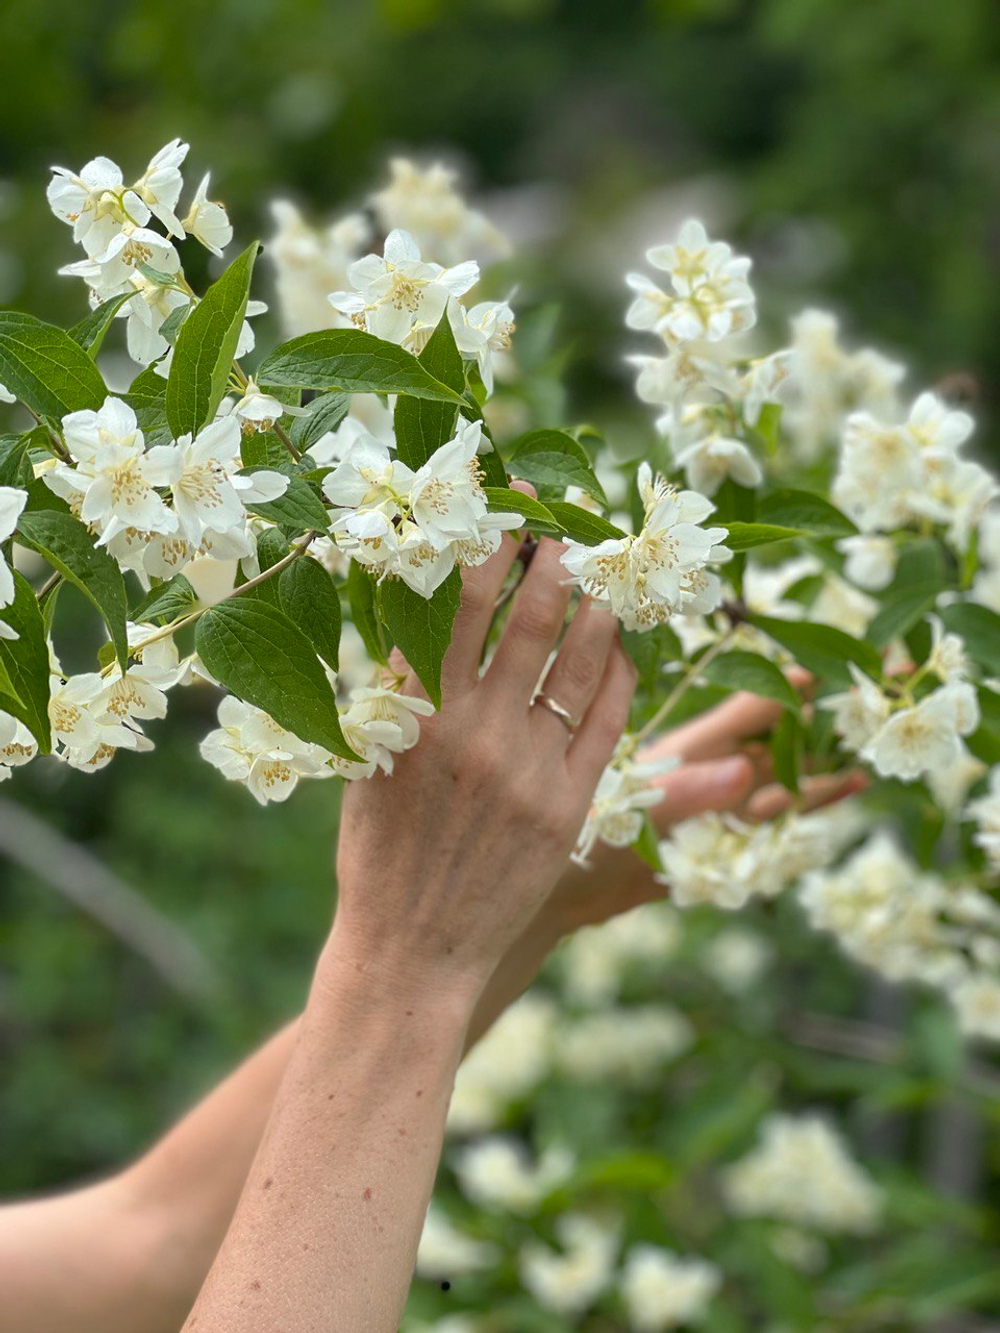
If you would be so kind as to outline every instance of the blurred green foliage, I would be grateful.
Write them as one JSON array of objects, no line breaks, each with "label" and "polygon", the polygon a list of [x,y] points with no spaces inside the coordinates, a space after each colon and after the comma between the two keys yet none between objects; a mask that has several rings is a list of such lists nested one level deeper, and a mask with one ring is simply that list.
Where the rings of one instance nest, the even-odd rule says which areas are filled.
[{"label": "blurred green foliage", "polygon": [[[850,312],[852,326],[913,358],[922,376],[966,368],[979,379],[987,415],[996,408],[990,369],[1000,317],[1000,32],[994,0],[649,0],[457,0],[223,0],[217,2],[6,0],[0,91],[0,301],[66,324],[83,313],[83,295],[54,272],[77,254],[44,202],[48,166],[107,154],[132,170],[174,134],[193,142],[189,179],[208,167],[243,236],[267,231],[266,200],[290,192],[323,217],[367,190],[391,149],[457,149],[485,190],[537,184],[560,191],[554,235],[534,258],[525,304],[557,299],[575,339],[574,410],[602,412],[615,379],[623,301],[592,277],[588,256],[652,192],[700,179],[724,190],[728,231],[789,311],[810,295]],[[155,756],[122,756],[93,778],[34,764],[0,793],[24,802],[92,849],[195,938],[224,975],[222,999],[204,1007],[176,997],[138,960],[32,876],[0,863],[0,1121],[5,1135],[0,1190],[33,1190],[108,1167],[131,1154],[301,1001],[333,902],[334,784],[312,784],[265,812],[196,757],[214,709],[209,690],[178,692],[169,724],[153,726]],[[919,1005],[895,1066],[794,1054],[769,1033],[802,1006],[848,1015],[864,1010],[868,985],[792,921],[781,921],[785,960],[766,998],[730,1039],[720,1023],[706,1061],[727,1070],[724,1087],[701,1090],[718,1105],[770,1060],[796,1099],[846,1103],[861,1126],[901,1113],[890,1140],[917,1168],[927,1161],[928,1110],[950,1093],[958,1049]],[[629,1124],[630,1109],[594,1099],[579,1133],[661,1147],[657,1123]],[[980,1187],[1000,1169],[994,1144],[978,1167]],[[934,1211],[921,1193],[909,1198],[918,1228]],[[681,1002],[710,1003],[680,977]],[[567,1114],[568,1100],[539,1115]],[[975,1098],[976,1115],[997,1116]]]}]

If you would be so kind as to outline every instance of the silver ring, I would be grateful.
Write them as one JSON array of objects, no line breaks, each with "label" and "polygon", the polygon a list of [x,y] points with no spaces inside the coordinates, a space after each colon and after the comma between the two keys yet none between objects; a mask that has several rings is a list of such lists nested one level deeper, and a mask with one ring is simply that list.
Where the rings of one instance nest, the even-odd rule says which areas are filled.
[{"label": "silver ring", "polygon": [[572,738],[578,728],[579,723],[569,710],[547,693],[539,692],[535,696],[532,703],[543,707],[559,720]]}]

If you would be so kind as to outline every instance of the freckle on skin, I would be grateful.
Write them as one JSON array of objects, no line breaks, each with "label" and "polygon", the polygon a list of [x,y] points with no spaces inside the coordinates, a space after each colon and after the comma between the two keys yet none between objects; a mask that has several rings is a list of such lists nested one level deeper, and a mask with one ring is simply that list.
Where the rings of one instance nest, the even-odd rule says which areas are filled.
[{"label": "freckle on skin", "polygon": [[416,1095],[417,1099],[418,1098],[422,1097],[423,1093],[423,1090],[417,1090]]},{"label": "freckle on skin", "polygon": [[268,1177],[263,1183],[262,1189],[267,1190],[271,1188],[273,1184],[273,1177]]},{"label": "freckle on skin", "polygon": [[259,1291],[261,1288],[261,1284],[258,1280],[254,1280],[251,1284],[251,1288],[256,1291]]},{"label": "freckle on skin", "polygon": [[401,1127],[397,1130],[399,1135],[405,1137],[407,1134],[407,1130]]},{"label": "freckle on skin", "polygon": [[372,1196],[372,1192],[370,1188],[366,1188],[363,1193],[363,1198],[367,1201],[371,1200]]},{"label": "freckle on skin", "polygon": [[405,1016],[409,1017],[413,1015],[413,1011],[412,1010],[409,1010],[405,1011]]}]

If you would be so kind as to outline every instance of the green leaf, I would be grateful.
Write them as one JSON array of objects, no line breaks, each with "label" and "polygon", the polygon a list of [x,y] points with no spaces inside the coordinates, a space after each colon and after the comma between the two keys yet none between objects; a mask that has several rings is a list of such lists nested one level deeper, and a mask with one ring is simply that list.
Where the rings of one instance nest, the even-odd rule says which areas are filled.
[{"label": "green leaf", "polygon": [[781,525],[758,523],[737,522],[720,525],[727,528],[728,534],[724,539],[725,544],[732,552],[739,552],[771,543],[792,539],[804,535],[800,529]]},{"label": "green leaf", "polygon": [[814,537],[840,537],[856,535],[858,530],[853,522],[827,500],[813,493],[799,490],[782,489],[760,497],[757,515],[761,523],[793,528]]},{"label": "green leaf", "polygon": [[294,416],[290,430],[290,437],[294,445],[303,452],[307,451],[321,438],[327,433],[336,429],[347,415],[351,400],[351,395],[340,391],[335,391],[320,395],[308,404],[308,416]]},{"label": "green leaf", "polygon": [[214,415],[225,393],[245,315],[251,277],[259,245],[255,240],[226,270],[189,314],[178,335],[167,381],[165,403],[167,419],[175,438],[188,434],[195,435]]},{"label": "green leaf", "polygon": [[0,610],[0,620],[19,635],[15,640],[0,638],[0,663],[14,693],[4,695],[3,708],[26,725],[37,742],[41,753],[46,754],[51,751],[51,730],[48,712],[50,689],[50,668],[45,626],[35,595],[27,581],[18,572],[13,572],[15,591],[13,602]]},{"label": "green leaf", "polygon": [[99,409],[108,393],[95,364],[83,349],[67,332],[25,314],[0,310],[0,381],[26,406],[37,415],[58,418],[73,411]]},{"label": "green leaf", "polygon": [[131,406],[136,415],[139,428],[143,433],[146,446],[172,442],[173,437],[166,415],[165,399],[167,383],[166,378],[156,372],[156,365],[152,364],[144,369],[132,382],[127,393],[123,395],[124,401]]},{"label": "green leaf", "polygon": [[619,635],[623,648],[638,672],[638,685],[650,694],[656,691],[664,663],[678,660],[682,654],[681,645],[674,631],[668,625],[659,625],[645,631],[628,631],[621,628]]},{"label": "green leaf", "polygon": [[136,623],[152,623],[167,624],[183,616],[198,603],[197,593],[184,574],[178,574],[152,588],[147,595],[130,613],[129,619]]},{"label": "green leaf", "polygon": [[782,672],[774,663],[759,655],[748,651],[735,650],[717,658],[706,667],[704,675],[710,682],[734,691],[743,690],[775,701],[794,712],[798,711],[799,697]]},{"label": "green leaf", "polygon": [[28,432],[22,435],[7,435],[0,437],[0,485],[24,488],[33,480],[33,470],[28,450],[31,437],[34,432]]},{"label": "green leaf", "polygon": [[[289,554],[289,542],[279,528],[267,528],[259,533],[257,539],[257,558],[260,572],[263,573],[271,569]],[[263,581],[255,587],[246,592],[246,596],[266,601],[278,610],[282,609],[278,583],[276,577]]]},{"label": "green leaf", "polygon": [[121,307],[135,296],[135,291],[130,291],[109,299],[101,304],[83,319],[68,330],[69,335],[92,359],[96,359],[104,340],[107,331]]},{"label": "green leaf", "polygon": [[[399,395],[394,414],[394,429],[399,459],[415,471],[442,445],[455,436],[457,410],[455,404]],[[465,371],[446,310],[420,355],[420,364],[428,374],[461,396],[465,389]]]},{"label": "green leaf", "polygon": [[552,515],[568,537],[583,544],[594,545],[609,539],[620,539],[625,535],[620,529],[603,517],[572,503],[561,501],[550,501],[547,506]]},{"label": "green leaf", "polygon": [[941,550],[936,542],[928,541],[910,544],[902,552],[892,584],[884,594],[881,608],[868,627],[866,638],[875,647],[881,649],[896,637],[904,636],[933,609],[946,584],[944,565]]},{"label": "green leaf", "polygon": [[521,492],[506,488],[486,486],[484,490],[489,512],[511,512],[520,514],[525,520],[527,525],[537,532],[557,536],[563,533],[563,527],[553,516],[548,506]]},{"label": "green leaf", "polygon": [[387,663],[390,648],[383,631],[376,607],[376,584],[371,575],[357,561],[352,561],[349,567],[346,583],[353,624],[360,635],[370,656],[383,665]]},{"label": "green leaf", "polygon": [[461,588],[461,572],[455,567],[430,599],[424,598],[398,579],[387,580],[380,585],[378,603],[382,618],[400,650],[424,687],[436,709],[441,707],[441,665],[450,642],[454,619],[460,602]]},{"label": "green leaf", "polygon": [[664,869],[659,851],[659,835],[647,810],[644,815],[642,827],[639,838],[632,845],[633,850],[654,872],[662,873]]},{"label": "green leaf", "polygon": [[941,610],[941,619],[947,629],[959,635],[964,641],[968,654],[992,675],[1000,675],[1000,615],[984,606],[972,603],[956,603]]},{"label": "green leaf", "polygon": [[267,386],[285,386],[318,389],[338,389],[351,392],[400,393],[421,398],[459,404],[461,396],[428,373],[418,359],[397,345],[380,340],[362,330],[336,329],[302,335],[279,346],[260,366],[257,375],[258,383]]},{"label": "green leaf", "polygon": [[284,471],[294,461],[285,444],[273,430],[263,432],[253,431],[242,436],[240,448],[241,460],[245,468],[254,470],[265,468]]},{"label": "green leaf", "polygon": [[274,501],[246,505],[247,511],[295,532],[310,530],[326,532],[329,526],[329,516],[323,503],[311,485],[301,477],[294,476],[289,479],[289,485],[284,494]]},{"label": "green leaf", "polygon": [[333,688],[307,637],[285,614],[269,604],[253,598],[236,596],[209,609],[198,621],[195,636],[196,651],[212,676],[239,698],[267,712],[274,720],[304,741],[319,745],[344,759],[358,759],[343,737]]},{"label": "green leaf", "polygon": [[798,663],[814,674],[819,680],[847,686],[852,682],[847,665],[851,661],[874,678],[880,676],[880,658],[872,646],[830,626],[752,615],[749,621],[786,649]]},{"label": "green leaf", "polygon": [[194,301],[175,306],[161,323],[159,330],[160,336],[171,346],[175,345],[181,328],[190,313],[195,307]]},{"label": "green leaf", "polygon": [[281,605],[286,614],[303,632],[321,657],[335,672],[338,668],[342,616],[339,596],[332,577],[324,566],[307,555],[295,560],[279,574],[279,588]]},{"label": "green leaf", "polygon": [[512,474],[535,484],[543,500],[547,491],[555,491],[560,499],[568,485],[577,486],[604,508],[608,508],[608,500],[601,485],[594,472],[591,460],[585,448],[569,434],[558,430],[544,429],[530,432],[516,440],[508,455],[508,467]]},{"label": "green leaf", "polygon": [[95,546],[93,536],[83,524],[71,514],[52,509],[23,512],[17,529],[20,540],[43,557],[90,600],[105,621],[121,667],[124,671],[129,663],[126,629],[127,601],[124,580],[117,564],[104,548]]}]

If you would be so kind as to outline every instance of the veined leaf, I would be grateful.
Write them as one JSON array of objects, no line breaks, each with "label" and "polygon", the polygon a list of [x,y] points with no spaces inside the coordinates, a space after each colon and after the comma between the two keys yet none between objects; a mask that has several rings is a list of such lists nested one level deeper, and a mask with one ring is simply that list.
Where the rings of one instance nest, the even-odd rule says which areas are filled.
[{"label": "veined leaf", "polygon": [[342,613],[337,589],[328,570],[316,560],[306,555],[295,560],[282,571],[278,580],[281,605],[286,614],[304,633],[322,659],[334,670],[338,669]]},{"label": "veined leaf", "polygon": [[282,611],[258,599],[237,596],[211,607],[196,623],[195,647],[210,674],[237,697],[260,708],[301,739],[316,744],[345,759],[358,759],[344,738],[332,686],[307,637]]},{"label": "veined leaf", "polygon": [[48,712],[50,692],[50,667],[45,625],[35,595],[27,581],[18,572],[13,572],[15,594],[13,602],[0,610],[0,619],[18,634],[18,639],[0,638],[0,663],[14,693],[2,696],[2,707],[26,726],[37,742],[41,753],[46,754],[51,751],[51,730]]},{"label": "veined leaf", "polygon": [[129,619],[136,623],[146,623],[155,622],[166,624],[178,619],[197,604],[198,598],[194,588],[183,574],[177,574],[167,581],[152,588],[145,598],[131,611]]},{"label": "veined leaf", "polygon": [[[416,470],[443,444],[455,436],[457,404],[413,397],[401,393],[397,400],[394,416],[394,427],[398,457],[409,467]],[[429,375],[461,396],[465,389],[465,371],[446,310],[419,357],[420,364]]]},{"label": "veined leaf", "polygon": [[852,662],[874,678],[880,675],[880,657],[871,645],[830,626],[752,615],[749,621],[787,650],[797,662],[822,680],[845,686],[852,682],[847,663]]},{"label": "veined leaf", "polygon": [[376,606],[376,584],[371,575],[357,561],[351,561],[346,582],[349,603],[351,610],[352,622],[360,635],[370,656],[384,665],[387,661],[391,645],[386,640]]},{"label": "veined leaf", "polygon": [[257,381],[264,386],[282,386],[355,392],[398,393],[456,404],[462,401],[461,396],[431,375],[416,358],[397,345],[383,341],[361,330],[335,329],[306,334],[282,344],[264,360],[257,373]]},{"label": "veined leaf", "polygon": [[104,619],[122,669],[127,668],[128,650],[126,630],[127,598],[122,574],[116,562],[103,547],[95,546],[93,538],[85,526],[71,514],[57,509],[25,510],[20,518],[17,529],[19,540],[42,556],[89,599]]},{"label": "veined leaf", "polygon": [[29,455],[29,444],[32,432],[28,432],[22,435],[7,435],[0,438],[0,485],[24,488],[34,479],[33,469]]},{"label": "veined leaf", "polygon": [[732,552],[739,552],[763,545],[794,538],[804,535],[801,529],[781,525],[760,523],[733,522],[728,524],[723,524],[728,530],[728,534],[724,539],[724,543]]},{"label": "veined leaf", "polygon": [[329,526],[329,516],[323,503],[310,484],[301,477],[292,476],[286,491],[274,501],[258,504],[247,504],[248,511],[295,532],[310,530],[325,532]]},{"label": "veined leaf", "polygon": [[308,415],[294,417],[290,429],[290,437],[294,445],[303,452],[307,451],[321,438],[327,433],[336,429],[346,416],[350,406],[351,396],[346,392],[334,391],[317,396],[307,407]]},{"label": "veined leaf", "polygon": [[625,535],[620,529],[603,517],[577,505],[563,501],[550,501],[547,507],[568,537],[583,544],[594,545],[608,539],[620,539]]},{"label": "veined leaf", "polygon": [[525,525],[540,533],[561,537],[563,530],[562,525],[555,519],[548,506],[520,491],[506,488],[488,486],[483,488],[487,499],[487,505],[490,512],[511,512],[520,514],[525,520]]},{"label": "veined leaf", "polygon": [[106,333],[121,307],[136,295],[133,290],[111,298],[101,304],[69,330],[69,335],[91,358],[95,359],[103,343]]},{"label": "veined leaf", "polygon": [[387,580],[379,587],[378,604],[381,615],[396,644],[423,685],[436,708],[441,707],[441,665],[450,642],[453,624],[460,600],[461,578],[459,570],[455,568],[430,598],[424,598],[400,580]]},{"label": "veined leaf", "polygon": [[558,492],[558,498],[562,497],[567,486],[576,486],[592,497],[601,507],[608,508],[608,500],[601,485],[594,472],[592,463],[586,449],[570,435],[558,430],[545,429],[530,432],[517,440],[509,451],[507,460],[509,469],[514,475],[531,482],[538,488],[542,499],[549,490]]},{"label": "veined leaf", "polygon": [[781,670],[772,662],[760,655],[747,651],[735,650],[717,658],[707,666],[704,675],[711,682],[733,690],[743,690],[775,701],[794,712],[798,712],[799,698]]},{"label": "veined leaf", "polygon": [[255,240],[226,270],[187,317],[178,334],[166,386],[165,405],[167,419],[175,438],[188,433],[194,435],[213,417],[225,393],[245,314],[252,272],[259,245]]},{"label": "veined leaf", "polygon": [[99,409],[108,393],[95,364],[83,349],[67,332],[25,314],[0,310],[0,381],[37,416],[59,418],[75,410]]},{"label": "veined leaf", "polygon": [[813,537],[840,537],[856,535],[858,530],[855,524],[827,500],[813,493],[799,490],[784,489],[760,497],[757,508],[757,516],[761,523],[797,529]]},{"label": "veined leaf", "polygon": [[132,382],[127,393],[123,395],[124,400],[133,408],[147,447],[172,442],[173,435],[167,419],[165,401],[167,379],[157,373],[155,365],[149,365]]}]

